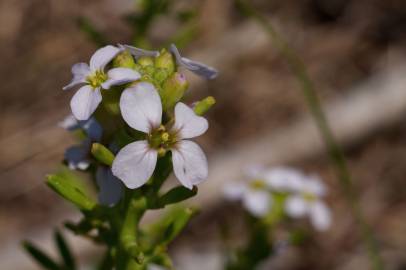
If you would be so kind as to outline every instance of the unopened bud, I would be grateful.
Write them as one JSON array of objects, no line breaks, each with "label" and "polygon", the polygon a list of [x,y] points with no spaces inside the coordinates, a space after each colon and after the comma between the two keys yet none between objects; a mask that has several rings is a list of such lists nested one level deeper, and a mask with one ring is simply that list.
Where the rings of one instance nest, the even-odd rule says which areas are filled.
[{"label": "unopened bud", "polygon": [[216,102],[214,98],[215,97],[209,96],[204,99],[200,101],[197,102],[194,107],[194,111],[196,114],[201,116],[205,114]]},{"label": "unopened bud", "polygon": [[135,64],[135,62],[132,56],[129,51],[125,50],[119,54],[114,58],[113,63],[113,67],[119,67],[130,68],[134,68]]},{"label": "unopened bud", "polygon": [[141,57],[137,59],[137,63],[143,67],[152,66],[154,65],[154,61],[153,58],[144,56],[145,57]]},{"label": "unopened bud", "polygon": [[158,57],[155,58],[155,67],[157,68],[161,68],[166,70],[168,74],[172,74],[175,70],[175,61],[171,53],[164,49],[162,49]]},{"label": "unopened bud", "polygon": [[165,81],[161,90],[160,91],[163,107],[164,110],[168,110],[172,108],[183,96],[188,87],[188,83],[184,75],[180,73],[176,72],[175,72]]},{"label": "unopened bud", "polygon": [[106,166],[111,166],[115,157],[114,158],[114,154],[111,151],[101,144],[97,143],[93,143],[92,145],[91,152],[92,154],[95,158],[97,160],[103,164],[108,165]]}]

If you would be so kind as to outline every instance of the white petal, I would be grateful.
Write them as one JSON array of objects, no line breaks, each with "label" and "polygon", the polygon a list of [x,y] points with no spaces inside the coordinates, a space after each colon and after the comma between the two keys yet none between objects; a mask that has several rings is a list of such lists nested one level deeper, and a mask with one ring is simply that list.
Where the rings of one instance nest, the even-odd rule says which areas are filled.
[{"label": "white petal", "polygon": [[111,86],[124,84],[138,80],[141,76],[138,72],[132,69],[119,67],[120,68],[114,68],[109,70],[107,74],[108,78],[101,86],[105,89],[109,89]]},{"label": "white petal", "polygon": [[145,82],[139,82],[134,87],[128,88],[122,93],[120,100],[120,108],[122,116],[126,123],[131,127],[135,129],[146,133],[150,132],[152,128],[156,128],[161,124],[162,112],[162,106],[160,97],[156,89],[151,83]]},{"label": "white petal", "polygon": [[175,149],[172,149],[172,157],[174,173],[183,186],[192,189],[194,184],[195,186],[207,178],[208,174],[208,166],[206,157],[204,153],[200,147],[196,143],[187,140],[183,140],[178,142]]},{"label": "white petal", "polygon": [[81,84],[86,83],[86,79],[89,74],[90,74],[90,70],[89,66],[85,63],[78,63],[74,65],[73,64],[72,69],[73,78],[72,80],[69,84],[63,87],[63,90],[66,90],[71,88],[79,84]]},{"label": "white petal", "polygon": [[331,223],[331,214],[329,209],[324,203],[320,201],[315,201],[317,202],[312,203],[310,209],[310,217],[312,224],[315,228],[316,230],[323,231],[327,230],[330,227]]},{"label": "white petal", "polygon": [[105,167],[97,167],[96,176],[96,181],[99,187],[99,194],[98,196],[100,204],[108,206],[113,206],[121,199],[124,190],[121,181],[112,174],[111,170]]},{"label": "white petal", "polygon": [[250,191],[244,194],[243,203],[245,208],[253,215],[257,217],[261,217],[265,216],[269,212],[271,205],[271,200],[270,195],[268,192],[260,190],[250,190]]},{"label": "white petal", "polygon": [[244,193],[247,191],[247,185],[243,183],[237,182],[228,182],[230,183],[226,183],[223,188],[223,193],[225,198],[231,200],[238,200],[242,198]]},{"label": "white petal", "polygon": [[256,164],[251,164],[244,168],[243,173],[249,180],[256,180],[263,179],[264,177],[264,173],[265,169],[264,166]]},{"label": "white petal", "polygon": [[96,109],[102,99],[101,93],[99,88],[94,89],[86,84],[78,90],[72,98],[70,103],[72,112],[76,119],[81,120],[87,120]]},{"label": "white petal", "polygon": [[208,121],[204,118],[195,114],[193,110],[189,107],[183,103],[180,102],[175,105],[175,121],[173,129],[179,132],[179,137],[183,139],[196,137],[202,135],[208,128]]},{"label": "white petal", "polygon": [[187,58],[181,56],[178,50],[174,44],[171,44],[170,49],[170,50],[173,54],[175,57],[178,64],[178,65],[182,66],[198,75],[203,77],[207,79],[212,79],[216,78],[218,74],[217,70],[204,64],[199,62],[193,61]]},{"label": "white petal", "polygon": [[268,170],[265,174],[265,179],[268,186],[272,189],[282,192],[301,192],[303,189],[303,184],[305,176],[301,172],[297,170],[292,168],[282,167],[279,167]]},{"label": "white petal", "polygon": [[112,45],[108,45],[106,46],[101,48],[96,51],[92,56],[90,60],[90,67],[91,71],[102,70],[103,70],[108,63],[122,50]]},{"label": "white petal", "polygon": [[297,218],[302,217],[307,214],[308,210],[308,205],[306,201],[299,195],[293,195],[289,197],[288,198],[285,203],[285,208],[286,212],[289,216],[293,218]]},{"label": "white petal", "polygon": [[134,189],[139,187],[146,183],[153,173],[156,165],[157,159],[157,151],[149,148],[148,141],[138,141],[129,144],[120,150],[113,162],[112,167],[112,171],[115,176],[122,180],[125,185],[130,189]]}]

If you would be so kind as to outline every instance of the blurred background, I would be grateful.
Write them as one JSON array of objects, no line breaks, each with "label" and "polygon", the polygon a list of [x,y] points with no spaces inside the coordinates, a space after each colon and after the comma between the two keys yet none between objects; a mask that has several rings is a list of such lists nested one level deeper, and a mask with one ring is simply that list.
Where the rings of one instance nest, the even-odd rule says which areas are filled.
[{"label": "blurred background", "polygon": [[[356,227],[316,129],[309,115],[297,81],[260,26],[245,16],[232,0],[165,0],[138,1],[128,0],[0,0],[0,77],[2,84],[0,94],[0,238],[2,242],[0,249],[1,270],[37,269],[20,247],[20,240],[29,238],[52,253],[51,232],[62,220],[79,218],[71,206],[66,204],[43,184],[45,175],[53,171],[63,158],[64,149],[73,143],[70,134],[56,125],[69,111],[69,101],[73,93],[61,89],[71,79],[70,68],[73,63],[87,61],[98,45],[119,43],[136,44],[143,47],[158,48],[176,41],[185,56],[220,69],[220,77],[208,83],[190,74],[189,102],[212,94],[218,103],[208,115],[211,128],[199,140],[209,157],[210,178],[199,187],[200,191],[193,204],[203,206],[203,210],[173,246],[171,250],[179,269],[220,269],[223,249],[219,227],[232,221],[235,238],[241,238],[240,208],[222,200],[221,187],[227,181],[240,180],[243,167],[252,163],[271,165],[291,165],[322,176],[329,188],[328,201],[333,211],[334,224],[329,231],[315,234],[311,242],[302,247],[289,247],[269,262],[269,269],[369,269],[368,258]],[[366,218],[375,232],[387,269],[406,270],[406,2],[399,0],[305,0],[301,1],[255,0],[252,4],[272,22],[280,33],[303,59],[314,82],[337,138],[344,148]],[[76,253],[85,264],[98,256],[99,251],[84,240],[69,237]]]}]

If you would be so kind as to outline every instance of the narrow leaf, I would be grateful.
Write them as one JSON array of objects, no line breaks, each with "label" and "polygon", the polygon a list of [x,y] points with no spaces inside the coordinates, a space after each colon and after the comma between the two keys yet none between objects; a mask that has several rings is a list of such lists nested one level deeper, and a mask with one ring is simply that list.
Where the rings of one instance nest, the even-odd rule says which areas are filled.
[{"label": "narrow leaf", "polygon": [[22,245],[23,245],[23,247],[32,257],[38,264],[48,270],[61,270],[61,267],[52,259],[46,254],[34,245],[28,241],[24,241]]},{"label": "narrow leaf", "polygon": [[55,230],[54,237],[57,246],[62,259],[66,268],[70,270],[75,270],[76,268],[76,264],[69,247],[63,235],[57,230]]}]

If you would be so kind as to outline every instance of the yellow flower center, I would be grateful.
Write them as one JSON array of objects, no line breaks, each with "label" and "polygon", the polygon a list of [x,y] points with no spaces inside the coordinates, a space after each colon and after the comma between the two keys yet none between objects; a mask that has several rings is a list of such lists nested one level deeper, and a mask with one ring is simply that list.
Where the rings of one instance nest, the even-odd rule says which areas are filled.
[{"label": "yellow flower center", "polygon": [[178,141],[178,139],[175,133],[168,132],[165,127],[165,126],[161,125],[160,127],[154,130],[149,134],[147,136],[147,140],[151,148],[159,150],[158,151],[159,156],[163,156],[166,152],[168,150]]},{"label": "yellow flower center", "polygon": [[106,74],[102,71],[101,70],[97,70],[97,71],[87,77],[86,79],[89,85],[93,88],[97,88],[101,86],[101,84],[107,80],[107,74]]},{"label": "yellow flower center", "polygon": [[266,187],[266,185],[264,181],[259,179],[256,179],[250,182],[250,187],[253,189],[259,190],[261,189],[265,189]]}]

